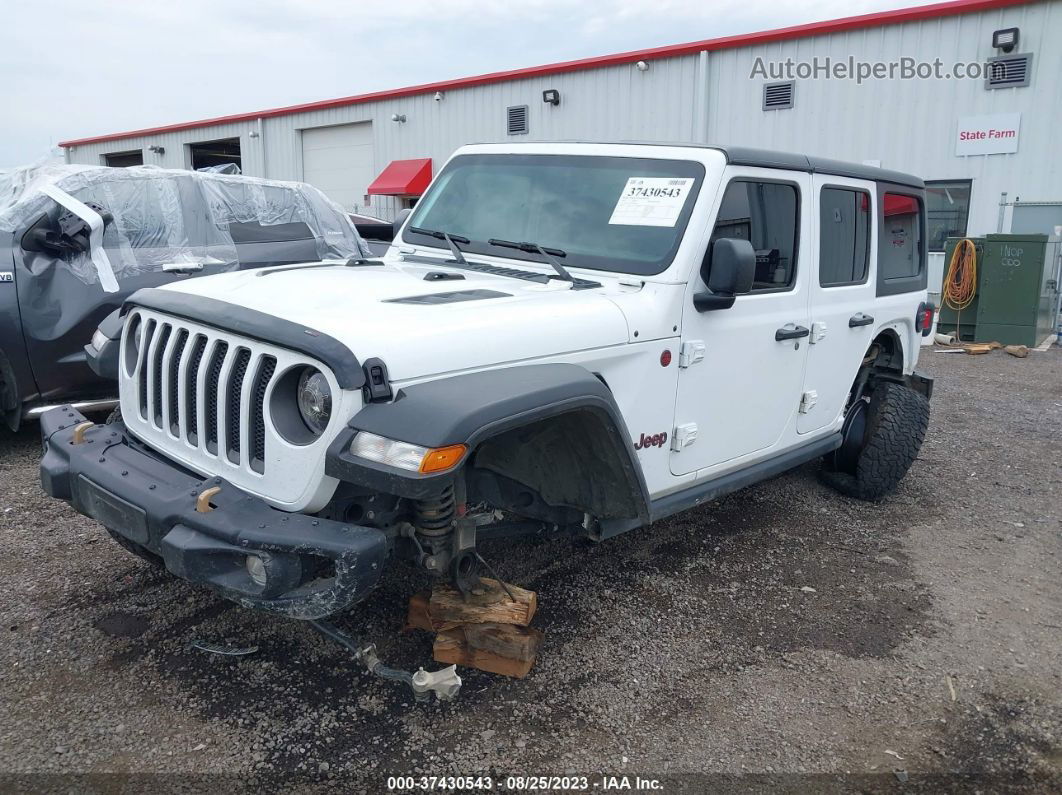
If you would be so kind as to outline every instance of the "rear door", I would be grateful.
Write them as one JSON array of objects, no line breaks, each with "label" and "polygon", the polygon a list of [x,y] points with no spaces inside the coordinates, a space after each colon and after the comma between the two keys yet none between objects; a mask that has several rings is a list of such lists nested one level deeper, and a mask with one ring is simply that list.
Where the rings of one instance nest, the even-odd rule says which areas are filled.
[{"label": "rear door", "polygon": [[875,226],[877,194],[873,183],[828,175],[814,175],[812,180],[815,206],[813,222],[817,228],[815,266],[810,281],[811,313],[811,333],[802,399],[797,425],[799,434],[807,434],[830,425],[839,417],[875,329],[875,266],[877,243]]},{"label": "rear door", "polygon": [[[693,307],[692,294],[706,288],[697,274],[692,277],[684,311],[676,412],[676,434],[672,440],[671,472],[680,475],[711,467],[730,468],[767,455],[773,450],[788,446],[795,439],[794,418],[800,399],[809,330],[808,286],[811,261],[809,214],[810,175],[766,169],[728,168],[728,181],[719,204],[711,241],[725,237],[749,240],[758,254],[753,292],[738,296],[732,308],[700,312]],[[679,440],[695,426],[696,440],[682,447]]]}]

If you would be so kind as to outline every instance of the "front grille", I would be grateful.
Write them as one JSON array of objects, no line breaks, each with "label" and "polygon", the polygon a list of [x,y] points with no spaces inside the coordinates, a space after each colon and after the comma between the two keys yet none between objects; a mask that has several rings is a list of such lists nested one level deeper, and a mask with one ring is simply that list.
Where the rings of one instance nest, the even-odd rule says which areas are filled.
[{"label": "front grille", "polygon": [[[176,337],[173,354],[170,359],[170,364],[168,369],[167,394],[168,405],[173,406],[178,405],[180,364],[183,357],[189,332],[185,329],[179,329]],[[179,432],[178,413],[170,411],[168,424],[172,435],[177,436]]]},{"label": "front grille", "polygon": [[259,475],[265,474],[268,442],[265,425],[267,392],[277,369],[277,356],[250,342],[241,345],[239,340],[174,318],[141,317],[139,323],[127,323],[127,328],[141,327],[136,356],[136,368],[124,385],[135,388],[135,401],[129,404],[140,408],[137,427],[148,430],[155,439],[172,440],[181,449],[197,450]]},{"label": "front grille", "polygon": [[240,459],[241,441],[241,404],[243,384],[251,354],[247,348],[242,348],[238,351],[230,380],[230,385],[226,402],[227,417],[226,422],[226,451],[231,462],[238,463]]},{"label": "front grille", "polygon": [[[139,367],[138,386],[139,408],[141,417],[147,418],[147,407],[148,391],[147,387],[149,367]],[[151,342],[153,338],[156,325],[155,321],[151,320],[136,325],[143,328],[140,352],[145,358],[151,349]],[[131,323],[130,327],[135,325]]]},{"label": "front grille", "polygon": [[276,360],[271,357],[262,357],[255,379],[254,388],[251,405],[252,448],[250,452],[250,465],[254,471],[261,473],[264,469],[265,445],[264,399],[267,387],[276,369]]},{"label": "front grille", "polygon": [[213,454],[217,454],[218,432],[218,405],[220,397],[218,391],[222,369],[223,369],[228,348],[227,342],[217,342],[214,348],[208,372],[205,399],[206,397],[206,448]]},{"label": "front grille", "polygon": [[207,343],[207,338],[202,335],[197,335],[193,344],[187,371],[188,375],[184,383],[184,397],[187,408],[187,441],[194,446],[198,446],[198,374]]}]

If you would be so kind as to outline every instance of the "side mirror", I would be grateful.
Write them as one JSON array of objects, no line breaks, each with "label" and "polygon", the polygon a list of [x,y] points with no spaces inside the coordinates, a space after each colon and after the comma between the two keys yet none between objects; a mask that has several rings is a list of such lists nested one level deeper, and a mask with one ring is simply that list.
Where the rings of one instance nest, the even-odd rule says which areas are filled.
[{"label": "side mirror", "polygon": [[393,235],[392,240],[397,240],[399,235],[400,230],[406,220],[413,211],[409,208],[404,208],[398,212],[392,224],[393,230]]},{"label": "side mirror", "polygon": [[391,242],[394,238],[395,233],[397,230],[396,225],[384,223],[355,223],[355,227],[360,235],[367,240],[373,240],[387,242]]},{"label": "side mirror", "polygon": [[755,274],[756,254],[752,244],[746,240],[730,238],[720,238],[713,243],[710,254],[701,264],[701,276],[709,290],[694,295],[694,304],[698,311],[706,311],[729,308],[733,305],[736,295],[747,293],[751,291]]}]

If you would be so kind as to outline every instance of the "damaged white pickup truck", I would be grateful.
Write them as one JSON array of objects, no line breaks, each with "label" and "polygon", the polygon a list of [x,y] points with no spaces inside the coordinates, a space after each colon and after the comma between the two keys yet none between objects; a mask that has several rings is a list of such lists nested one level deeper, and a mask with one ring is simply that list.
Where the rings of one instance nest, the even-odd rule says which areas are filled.
[{"label": "damaged white pickup truck", "polygon": [[926,242],[923,182],[907,174],[798,155],[733,147],[633,144],[470,145],[456,152],[399,230],[385,257],[243,270],[137,292],[125,303],[120,338],[104,345],[99,356],[115,356],[120,382],[120,417],[96,426],[69,408],[44,414],[43,487],[106,527],[125,547],[246,606],[315,621],[345,609],[368,595],[391,557],[404,557],[468,591],[486,566],[476,543],[488,537],[563,531],[602,541],[818,458],[829,481],[852,496],[878,500],[896,487],[917,454],[927,426],[932,382],[914,371],[921,337],[930,330],[933,308],[926,301]]}]

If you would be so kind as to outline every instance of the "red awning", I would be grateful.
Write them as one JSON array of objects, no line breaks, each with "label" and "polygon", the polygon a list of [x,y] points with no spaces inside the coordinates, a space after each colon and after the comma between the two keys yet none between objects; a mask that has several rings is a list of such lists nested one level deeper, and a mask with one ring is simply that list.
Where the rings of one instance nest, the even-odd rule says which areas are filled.
[{"label": "red awning", "polygon": [[886,193],[884,199],[884,216],[888,217],[893,215],[917,213],[919,210],[918,200],[913,197]]},{"label": "red awning", "polygon": [[422,159],[394,160],[386,167],[367,189],[367,194],[403,196],[420,196],[430,183],[432,176],[432,161],[429,157]]}]

